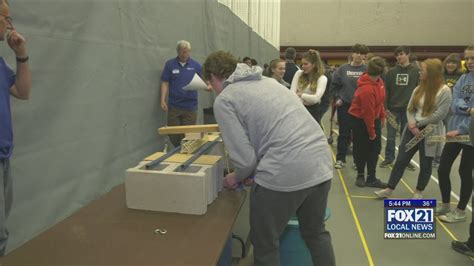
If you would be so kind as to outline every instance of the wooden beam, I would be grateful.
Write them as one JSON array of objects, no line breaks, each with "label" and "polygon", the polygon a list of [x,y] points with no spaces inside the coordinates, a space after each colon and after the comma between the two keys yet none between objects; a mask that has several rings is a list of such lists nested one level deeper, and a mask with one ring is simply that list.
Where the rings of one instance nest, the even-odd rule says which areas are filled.
[{"label": "wooden beam", "polygon": [[[193,162],[196,164],[212,165],[217,163],[221,157],[222,156],[212,155],[202,155]],[[174,155],[165,160],[165,162],[172,163],[182,163],[191,158],[192,154],[181,154],[177,153],[179,154],[174,154]],[[165,153],[161,152],[157,152],[145,158],[144,161],[152,161],[157,159],[165,154]]]},{"label": "wooden beam", "polygon": [[196,125],[176,126],[172,126],[162,127],[158,129],[158,133],[161,134],[178,134],[191,133],[212,132],[219,132],[219,128],[217,124],[208,124],[204,125]]}]

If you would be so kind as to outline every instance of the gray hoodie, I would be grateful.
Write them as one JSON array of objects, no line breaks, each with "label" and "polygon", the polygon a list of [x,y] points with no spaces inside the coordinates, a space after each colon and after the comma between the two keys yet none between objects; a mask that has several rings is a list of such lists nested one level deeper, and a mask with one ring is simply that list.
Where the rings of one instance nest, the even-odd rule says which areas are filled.
[{"label": "gray hoodie", "polygon": [[301,103],[298,97],[275,80],[261,76],[262,69],[258,67],[249,67],[245,64],[238,64],[236,70],[224,83],[224,89],[216,99],[214,106],[215,116],[220,128],[225,145],[229,152],[238,180],[254,175],[256,183],[268,189],[287,192],[301,190],[324,182],[333,178],[333,166],[329,146],[321,128]]}]

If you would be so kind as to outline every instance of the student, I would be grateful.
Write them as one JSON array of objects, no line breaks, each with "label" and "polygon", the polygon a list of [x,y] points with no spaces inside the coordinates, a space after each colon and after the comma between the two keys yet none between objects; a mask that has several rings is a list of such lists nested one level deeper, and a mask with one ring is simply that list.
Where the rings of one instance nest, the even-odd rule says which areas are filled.
[{"label": "student", "polygon": [[13,199],[12,178],[10,171],[10,160],[13,150],[13,135],[10,101],[11,96],[16,98],[25,100],[29,98],[31,91],[31,75],[28,63],[28,55],[26,46],[26,42],[23,36],[15,30],[10,15],[8,2],[5,0],[0,0],[0,41],[6,41],[8,45],[15,54],[16,58],[16,76],[12,69],[7,65],[4,59],[0,56],[0,185],[0,257],[4,257],[8,236],[8,231],[6,225],[7,219],[10,213]]},{"label": "student", "polygon": [[302,57],[302,70],[298,70],[295,74],[291,86],[291,91],[296,94],[316,121],[321,125],[321,119],[319,109],[319,105],[326,88],[328,78],[324,75],[325,69],[318,51],[310,50]]},{"label": "student", "polygon": [[286,67],[285,61],[281,59],[275,59],[270,62],[270,63],[268,67],[267,66],[268,71],[267,75],[272,78],[276,80],[285,87],[290,88],[290,84],[286,82],[283,78],[284,75],[286,71],[285,69]]},{"label": "student", "polygon": [[[400,46],[395,49],[394,54],[398,64],[386,73],[384,81],[386,89],[386,99],[385,106],[390,113],[395,116],[395,118],[400,127],[400,134],[401,136],[407,122],[406,112],[409,100],[413,92],[419,81],[419,69],[415,64],[411,64],[410,61],[411,49],[407,46]],[[395,128],[389,123],[387,123],[387,141],[385,149],[385,157],[384,161],[380,163],[380,167],[384,168],[392,166],[395,158],[395,152],[397,128]],[[416,167],[409,162],[407,169],[414,171]]]},{"label": "student", "polygon": [[209,55],[204,64],[204,77],[218,95],[214,104],[215,116],[236,172],[227,175],[224,180],[224,185],[228,188],[236,188],[239,183],[251,175],[256,176],[250,196],[250,235],[254,250],[254,266],[266,265],[271,266],[280,265],[279,254],[279,239],[292,215],[297,214],[301,234],[310,252],[314,265],[336,265],[329,232],[325,229],[324,216],[333,172],[331,164],[331,152],[321,128],[302,105],[298,97],[271,79],[263,78],[259,67],[250,69],[243,64],[237,64],[237,60],[228,52],[219,51]]},{"label": "student", "polygon": [[[472,193],[472,167],[474,160],[474,153],[473,140],[466,142],[451,142],[445,144],[441,157],[438,171],[439,185],[442,197],[442,205],[436,210],[440,220],[446,222],[451,223],[460,222],[466,220],[466,216],[465,209],[468,203]],[[451,137],[469,134],[470,119],[470,115],[474,113],[474,46],[466,47],[465,56],[469,73],[463,74],[454,87],[453,92],[453,98],[451,107],[452,113],[448,119],[446,136]],[[458,171],[461,179],[460,195],[460,199],[455,210],[450,211],[450,195],[451,189],[450,174],[452,166],[459,153],[461,153],[461,159]]]},{"label": "student", "polygon": [[[473,210],[473,214],[471,217],[471,221],[469,229],[469,238],[466,242],[455,240],[452,241],[452,248],[456,251],[462,254],[469,256],[474,257],[474,212]],[[470,139],[474,141],[474,114],[472,113],[471,112],[470,129]],[[472,55],[471,60],[470,58],[472,68],[470,69],[474,68],[474,55]],[[474,164],[472,170],[474,171]],[[470,61],[468,60],[466,59],[466,61]],[[474,198],[473,201],[474,203]]]},{"label": "student", "polygon": [[449,55],[448,55],[443,62],[443,73],[445,80],[447,86],[451,89],[453,89],[457,81],[461,76],[463,73],[461,65],[461,59],[459,55],[454,53]]},{"label": "student", "polygon": [[[451,54],[447,56],[443,62],[443,70],[445,81],[447,86],[452,90],[457,81],[461,76],[462,75],[461,66],[461,60],[458,54]],[[433,163],[433,168],[435,168],[439,167],[440,157],[439,158],[438,156],[434,158]],[[447,125],[449,116],[451,116],[449,112],[448,114],[444,121],[443,121],[445,126]]]},{"label": "student", "polygon": [[291,85],[291,83],[296,72],[297,71],[301,69],[298,66],[295,62],[296,56],[296,49],[292,47],[288,47],[285,51],[285,57],[286,61],[285,67],[286,71],[284,76],[283,79],[288,83]]},{"label": "student", "polygon": [[344,167],[346,163],[346,156],[351,140],[350,118],[348,112],[355,91],[357,87],[357,81],[362,74],[367,71],[367,65],[363,64],[363,60],[368,52],[367,46],[360,44],[356,44],[352,47],[351,62],[340,66],[333,76],[331,84],[331,90],[334,94],[334,100],[337,107],[337,118],[339,125],[339,135],[337,141],[337,149],[336,162],[334,166],[336,169],[340,169]]},{"label": "student", "polygon": [[409,141],[420,133],[420,131],[429,126],[433,129],[430,135],[440,135],[444,134],[444,129],[442,121],[448,113],[451,100],[451,93],[449,87],[444,84],[444,80],[442,72],[442,62],[438,59],[428,59],[421,63],[420,80],[420,85],[416,87],[409,101],[406,114],[408,121],[407,125],[402,134],[400,148],[396,161],[391,173],[387,188],[374,192],[378,197],[385,198],[390,196],[403,175],[405,169],[416,152],[419,151],[420,163],[420,170],[417,185],[414,193],[413,198],[418,199],[422,198],[422,192],[428,184],[432,171],[432,160],[440,143],[427,142],[423,139],[410,149],[406,150],[406,145]]},{"label": "student", "polygon": [[[357,170],[356,185],[360,187],[368,186],[369,187],[386,188],[386,184],[376,178],[376,170],[377,162],[381,149],[381,125],[384,120],[384,104],[385,90],[383,82],[380,76],[384,73],[385,65],[384,59],[377,57],[373,57],[367,61],[368,71],[361,76],[358,81],[358,87],[355,92],[349,112],[352,119],[353,144],[354,150],[353,154]],[[367,182],[365,179],[365,169],[367,165]]]}]

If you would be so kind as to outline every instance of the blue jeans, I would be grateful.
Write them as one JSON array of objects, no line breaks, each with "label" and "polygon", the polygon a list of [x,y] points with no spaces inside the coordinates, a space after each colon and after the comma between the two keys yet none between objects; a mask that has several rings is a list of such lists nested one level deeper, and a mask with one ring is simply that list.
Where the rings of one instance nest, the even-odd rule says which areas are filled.
[{"label": "blue jeans", "polygon": [[406,168],[410,162],[416,152],[419,151],[420,171],[418,176],[418,180],[416,188],[417,190],[422,191],[425,189],[430,179],[432,172],[432,163],[433,157],[427,157],[425,154],[425,147],[424,140],[422,140],[409,151],[405,151],[405,146],[414,136],[407,128],[402,136],[399,151],[389,179],[388,186],[391,189],[395,189],[397,185],[402,177]]},{"label": "blue jeans", "polygon": [[[387,141],[385,149],[385,160],[387,160],[393,162],[395,158],[395,153],[396,137],[397,129],[393,127],[387,121]],[[400,135],[402,135],[404,129],[407,123],[406,111],[390,111],[396,118],[396,120],[399,125],[400,131]]]},{"label": "blue jeans", "polygon": [[10,212],[12,204],[12,181],[10,173],[10,168],[9,159],[0,159],[0,257],[4,256],[5,251],[8,237],[9,233],[6,227],[6,222]]}]

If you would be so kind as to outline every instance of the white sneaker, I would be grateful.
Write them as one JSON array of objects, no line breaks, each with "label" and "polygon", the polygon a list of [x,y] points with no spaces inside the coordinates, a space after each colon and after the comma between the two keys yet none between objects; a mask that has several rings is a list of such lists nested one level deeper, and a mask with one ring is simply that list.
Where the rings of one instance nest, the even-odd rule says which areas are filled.
[{"label": "white sneaker", "polygon": [[458,210],[457,209],[455,210],[450,212],[445,215],[441,215],[440,214],[439,219],[444,222],[451,223],[461,222],[466,220],[466,213]]},{"label": "white sneaker", "polygon": [[336,169],[340,169],[344,167],[345,163],[345,162],[339,160],[337,161],[336,162],[334,166]]},{"label": "white sneaker", "polygon": [[422,199],[423,197],[421,193],[414,193],[413,195],[413,199]]},{"label": "white sneaker", "polygon": [[451,211],[449,207],[439,206],[440,207],[436,207],[435,212],[435,214],[436,216],[445,215]]},{"label": "white sneaker", "polygon": [[392,192],[392,190],[384,189],[376,191],[373,192],[378,196],[376,197],[383,198],[387,198],[391,196]]}]

